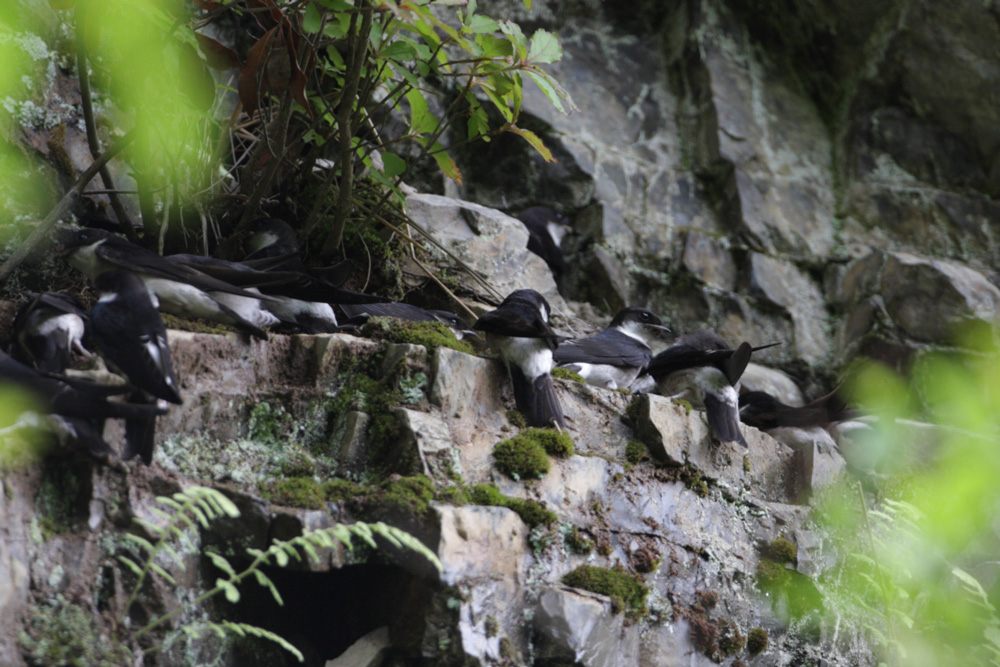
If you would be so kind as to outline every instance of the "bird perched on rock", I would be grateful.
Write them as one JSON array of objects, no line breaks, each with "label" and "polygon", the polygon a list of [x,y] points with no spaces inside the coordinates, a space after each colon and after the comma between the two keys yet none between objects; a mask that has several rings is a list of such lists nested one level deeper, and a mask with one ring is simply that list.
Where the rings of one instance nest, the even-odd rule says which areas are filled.
[{"label": "bird perched on rock", "polygon": [[567,341],[559,345],[554,355],[555,364],[579,374],[589,384],[610,389],[627,388],[650,362],[653,356],[652,346],[665,344],[669,330],[654,313],[642,307],[629,307],[618,312],[607,328],[595,335],[576,340]]},{"label": "bird perched on rock", "polygon": [[17,361],[0,351],[0,382],[16,386],[37,398],[48,414],[47,425],[63,443],[72,442],[83,446],[96,458],[107,461],[114,452],[102,436],[104,420],[121,417],[126,420],[126,449],[130,446],[128,424],[136,420],[146,420],[163,413],[163,409],[154,405],[127,403],[107,400],[107,396],[123,393],[122,387],[109,387],[67,380],[44,375]]},{"label": "bird perched on rock", "polygon": [[[85,274],[92,282],[102,273],[118,270],[133,273],[142,279],[150,293],[156,295],[160,309],[182,317],[207,319],[235,326],[259,338],[268,338],[262,327],[278,320],[261,306],[261,301],[269,301],[269,297],[252,293],[186,265],[171,262],[157,254],[106,231],[94,229],[81,229],[77,231],[69,230],[63,233],[63,242],[70,264]],[[212,295],[224,294],[241,297],[243,301],[228,304]]]},{"label": "bird perched on rock", "polygon": [[[122,271],[111,271],[99,275],[94,283],[101,295],[91,314],[93,336],[102,354],[112,366],[120,370],[138,391],[132,394],[131,401],[139,403],[155,403],[156,398],[178,404],[182,402],[172,364],[170,349],[167,343],[166,329],[150,295],[141,279],[134,274]],[[155,429],[155,417],[145,421],[137,420],[125,427],[129,444],[123,457],[127,461],[137,455],[148,465],[152,460]]]},{"label": "bird perched on rock", "polygon": [[699,330],[680,337],[668,348],[653,357],[644,374],[633,386],[634,391],[650,391],[673,398],[685,398],[695,407],[705,409],[710,427],[717,438],[723,442],[735,441],[747,448],[747,443],[739,428],[739,416],[738,381],[749,362],[752,352],[771,345],[754,348],[746,341],[734,350],[716,333],[708,330]]},{"label": "bird perched on rock", "polygon": [[570,229],[566,222],[565,216],[549,207],[543,206],[536,206],[528,209],[516,217],[525,225],[529,233],[528,250],[540,257],[547,263],[554,277],[558,281],[568,268],[561,249],[561,242]]},{"label": "bird perched on rock", "polygon": [[74,350],[87,359],[93,355],[81,344],[87,328],[89,318],[83,305],[76,297],[67,294],[48,292],[37,295],[18,311],[13,323],[14,336],[20,350],[36,369],[48,373],[61,373],[71,365]]},{"label": "bird perched on rock", "polygon": [[523,414],[528,426],[545,426],[553,422],[560,428],[565,428],[565,422],[560,404],[555,394],[550,374],[553,364],[553,356],[561,337],[552,330],[548,323],[551,309],[544,297],[535,290],[523,289],[510,293],[497,308],[482,315],[472,327],[486,334],[486,342],[497,351],[507,367],[512,381],[517,409]]},{"label": "bird perched on rock", "polygon": [[773,396],[763,391],[744,392],[739,398],[741,421],[745,424],[764,430],[774,429],[782,427],[825,427],[852,417],[852,413],[836,390],[800,407],[786,405]]}]

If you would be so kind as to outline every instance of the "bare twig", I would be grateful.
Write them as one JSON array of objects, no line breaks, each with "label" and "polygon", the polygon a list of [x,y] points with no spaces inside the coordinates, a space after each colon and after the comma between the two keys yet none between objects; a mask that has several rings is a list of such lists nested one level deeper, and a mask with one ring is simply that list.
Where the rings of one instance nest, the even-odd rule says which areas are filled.
[{"label": "bare twig", "polygon": [[86,186],[109,160],[123,150],[135,137],[134,129],[119,139],[98,158],[91,165],[78,179],[73,186],[28,237],[11,255],[0,267],[0,282],[5,281],[10,275],[47,237],[52,228],[69,210],[77,196],[82,192]]}]

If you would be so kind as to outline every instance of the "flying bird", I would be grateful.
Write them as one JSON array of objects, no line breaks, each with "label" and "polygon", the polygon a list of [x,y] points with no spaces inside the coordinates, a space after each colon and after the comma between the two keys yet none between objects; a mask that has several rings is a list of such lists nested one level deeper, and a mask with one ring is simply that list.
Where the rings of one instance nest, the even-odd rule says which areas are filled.
[{"label": "flying bird", "polygon": [[557,365],[578,373],[589,384],[610,389],[627,388],[652,359],[654,346],[661,347],[670,331],[654,313],[642,307],[629,307],[618,312],[607,328],[595,335],[562,343],[555,352],[554,359]]},{"label": "flying bird", "polygon": [[75,297],[67,294],[47,292],[37,295],[20,309],[13,322],[14,336],[19,349],[35,368],[46,373],[61,373],[71,365],[74,351],[86,358],[93,356],[82,344],[89,320],[84,305]]},{"label": "flying bird", "polygon": [[549,325],[550,306],[543,296],[535,290],[524,289],[511,292],[497,308],[482,315],[472,327],[485,333],[487,343],[497,351],[507,368],[512,381],[517,409],[523,414],[528,426],[546,426],[553,422],[560,428],[565,428],[565,420],[551,380],[550,372],[553,366],[553,355],[561,338]]}]

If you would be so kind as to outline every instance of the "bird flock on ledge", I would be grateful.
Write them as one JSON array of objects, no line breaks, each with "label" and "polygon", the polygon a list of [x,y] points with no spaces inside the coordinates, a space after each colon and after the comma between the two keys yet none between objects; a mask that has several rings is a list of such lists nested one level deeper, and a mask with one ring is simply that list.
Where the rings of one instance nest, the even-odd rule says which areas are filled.
[{"label": "bird flock on ledge", "polygon": [[[747,448],[740,422],[764,429],[791,427],[821,430],[844,419],[847,406],[832,393],[802,408],[787,406],[765,392],[740,392],[740,379],[754,352],[778,343],[756,347],[745,341],[733,350],[717,333],[702,329],[671,339],[671,332],[653,312],[639,306],[622,309],[603,331],[585,338],[568,339],[550,328],[551,306],[537,290],[522,289],[512,292],[493,310],[485,313],[469,328],[457,315],[342,289],[352,270],[349,261],[331,267],[309,268],[302,262],[293,228],[279,219],[263,218],[249,226],[248,255],[241,263],[188,254],[161,256],[100,228],[63,228],[58,239],[60,253],[89,279],[99,298],[89,312],[75,296],[54,292],[33,295],[15,317],[12,357],[0,350],[0,384],[11,384],[34,396],[41,407],[22,413],[14,425],[5,430],[29,428],[50,432],[62,445],[79,445],[104,462],[116,456],[102,436],[106,419],[124,419],[125,446],[120,458],[152,463],[157,417],[183,401],[160,312],[231,325],[253,337],[267,339],[267,332],[322,333],[357,330],[368,318],[377,316],[443,323],[459,338],[481,332],[508,369],[516,405],[529,426],[566,428],[566,421],[552,384],[551,371],[556,365],[577,373],[590,385],[684,399],[705,413],[713,435],[721,442],[736,442]],[[563,228],[533,209],[522,217],[531,234],[529,249],[543,257],[556,272],[566,268],[558,249]],[[124,377],[125,383],[100,383],[66,373],[78,357],[93,358],[85,342],[97,351],[109,369]]]}]

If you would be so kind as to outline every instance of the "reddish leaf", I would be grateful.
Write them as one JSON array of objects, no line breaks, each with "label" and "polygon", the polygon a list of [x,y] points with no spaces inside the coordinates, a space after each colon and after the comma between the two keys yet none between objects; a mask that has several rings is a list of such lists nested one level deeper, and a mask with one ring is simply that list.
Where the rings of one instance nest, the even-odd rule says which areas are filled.
[{"label": "reddish leaf", "polygon": [[[275,26],[281,22],[282,18],[281,12],[275,4],[274,0],[247,0],[247,7],[252,10],[259,10],[250,12],[257,22],[263,28],[270,28]],[[270,7],[270,11],[258,11]]]},{"label": "reddish leaf", "polygon": [[259,84],[263,76],[262,68],[271,49],[271,43],[277,33],[277,25],[259,39],[249,50],[246,62],[241,70],[238,81],[238,88],[240,100],[247,113],[251,116],[258,109],[260,93]]},{"label": "reddish leaf", "polygon": [[209,66],[215,69],[223,70],[241,67],[242,63],[235,51],[223,45],[219,42],[205,35],[196,32],[195,34],[200,51],[205,55],[206,61]]},{"label": "reddish leaf", "polygon": [[[312,116],[312,111],[305,94],[305,89],[308,78],[306,72],[300,67],[296,56],[298,49],[299,38],[290,22],[286,21],[283,25],[283,32],[286,37],[285,42],[287,46],[287,54],[290,67],[290,77],[288,83],[288,90],[293,99],[303,107]],[[310,72],[314,64],[314,54],[311,49],[306,64],[306,70]]]},{"label": "reddish leaf", "polygon": [[194,0],[199,7],[199,8],[204,10],[209,11],[216,9],[222,5],[221,3],[213,0]]}]

